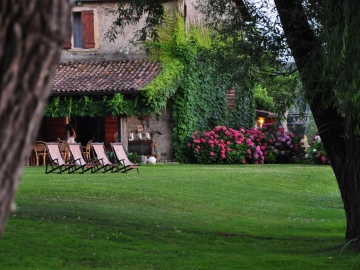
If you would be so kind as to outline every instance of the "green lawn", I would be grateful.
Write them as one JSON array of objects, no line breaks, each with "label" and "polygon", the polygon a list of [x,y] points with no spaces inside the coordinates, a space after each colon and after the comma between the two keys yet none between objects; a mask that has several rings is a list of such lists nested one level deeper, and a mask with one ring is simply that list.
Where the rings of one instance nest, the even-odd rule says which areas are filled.
[{"label": "green lawn", "polygon": [[44,167],[26,167],[16,198],[17,210],[10,215],[4,236],[0,243],[0,269],[202,269],[360,269],[360,256],[348,250],[343,251],[345,231],[344,213],[335,178],[329,166],[297,165],[232,165],[216,166],[155,164],[141,166],[139,174],[134,170],[126,174],[44,174]]}]

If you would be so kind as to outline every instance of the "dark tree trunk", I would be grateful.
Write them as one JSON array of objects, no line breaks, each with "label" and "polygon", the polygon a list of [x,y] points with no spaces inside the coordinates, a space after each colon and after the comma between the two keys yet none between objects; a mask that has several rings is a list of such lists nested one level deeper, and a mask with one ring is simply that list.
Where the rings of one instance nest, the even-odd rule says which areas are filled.
[{"label": "dark tree trunk", "polygon": [[30,147],[33,143],[42,117],[42,112],[50,90],[55,69],[58,63],[61,50],[61,44],[70,31],[70,2],[63,0],[23,0],[19,1],[1,0],[0,5],[0,152],[2,156],[0,164],[0,235],[2,235],[9,212],[22,172],[30,153]]},{"label": "dark tree trunk", "polygon": [[[336,109],[330,106],[326,106],[333,93],[332,85],[329,82],[328,87],[319,86],[318,78],[322,78],[322,74],[316,74],[322,70],[315,67],[324,63],[319,52],[320,44],[309,25],[303,8],[300,0],[274,0],[277,8],[287,41],[292,52],[300,74],[305,90],[305,94],[307,98],[322,140],[325,149],[331,162],[331,165],[336,177],[344,205],[347,225],[346,236],[347,241],[356,240],[360,235],[360,170],[359,166],[360,162],[360,142],[351,125],[358,122],[358,119],[347,119],[345,122],[345,117],[338,113]],[[321,91],[318,91],[318,87],[321,87]]]}]

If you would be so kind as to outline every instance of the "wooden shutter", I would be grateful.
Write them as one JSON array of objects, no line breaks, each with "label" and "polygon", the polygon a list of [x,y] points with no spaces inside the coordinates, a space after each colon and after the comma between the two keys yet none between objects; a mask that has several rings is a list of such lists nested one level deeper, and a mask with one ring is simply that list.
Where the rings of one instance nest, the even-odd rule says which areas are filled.
[{"label": "wooden shutter", "polygon": [[114,134],[117,132],[118,132],[118,125],[119,121],[118,117],[106,116],[105,119],[105,145],[106,149],[111,149],[110,142],[115,142]]},{"label": "wooden shutter", "polygon": [[65,49],[71,49],[72,47],[71,38],[69,38],[63,43],[62,48]]},{"label": "wooden shutter", "polygon": [[81,11],[82,34],[83,47],[84,49],[95,48],[94,26],[94,12],[91,10],[87,10],[85,11]]}]

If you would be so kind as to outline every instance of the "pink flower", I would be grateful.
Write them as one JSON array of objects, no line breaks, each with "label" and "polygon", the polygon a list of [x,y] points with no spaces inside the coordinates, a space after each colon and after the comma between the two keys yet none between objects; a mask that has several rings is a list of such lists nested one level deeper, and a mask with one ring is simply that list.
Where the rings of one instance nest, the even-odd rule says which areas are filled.
[{"label": "pink flower", "polygon": [[190,146],[193,144],[189,143],[187,145],[188,147],[192,147]]},{"label": "pink flower", "polygon": [[196,131],[192,134],[197,135],[199,133]]},{"label": "pink flower", "polygon": [[231,151],[231,148],[226,148],[226,151],[229,152]]},{"label": "pink flower", "polygon": [[246,162],[246,160],[244,159],[241,161],[244,165]]},{"label": "pink flower", "polygon": [[224,132],[227,128],[225,126],[222,126],[221,128]]},{"label": "pink flower", "polygon": [[232,143],[230,141],[226,141],[226,144],[229,145]]},{"label": "pink flower", "polygon": [[214,152],[210,152],[210,156],[214,156]]}]

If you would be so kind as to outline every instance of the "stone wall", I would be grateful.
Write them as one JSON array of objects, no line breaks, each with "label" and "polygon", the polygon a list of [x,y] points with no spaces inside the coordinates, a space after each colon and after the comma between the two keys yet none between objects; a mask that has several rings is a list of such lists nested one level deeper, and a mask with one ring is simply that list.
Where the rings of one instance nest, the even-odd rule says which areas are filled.
[{"label": "stone wall", "polygon": [[158,162],[165,161],[172,161],[174,157],[173,158],[172,138],[171,117],[171,109],[167,108],[168,109],[162,111],[160,115],[153,115],[145,116],[141,117],[129,116],[123,119],[123,127],[126,127],[123,131],[123,142],[128,150],[127,142],[129,138],[129,134],[132,132],[134,135],[134,141],[138,140],[137,137],[137,128],[142,127],[143,131],[139,132],[144,139],[146,133],[150,133],[152,140],[156,140],[158,144],[157,149],[158,158],[157,160]]},{"label": "stone wall", "polygon": [[[110,2],[89,2],[83,1],[80,6],[76,5],[73,8],[73,12],[78,12],[86,10],[94,10],[94,24],[95,48],[91,49],[86,49],[76,48],[62,51],[61,60],[63,62],[76,61],[89,61],[129,59],[131,60],[138,59],[142,59],[146,58],[146,54],[141,44],[142,43],[132,43],[131,40],[133,39],[135,32],[141,29],[145,22],[145,15],[138,24],[126,26],[124,30],[124,35],[118,35],[114,42],[109,41],[108,37],[104,36],[110,28],[112,24],[116,19],[116,16],[108,12],[108,10],[116,9],[118,3]],[[187,22],[189,25],[194,24],[199,24],[202,20],[201,16],[195,7],[196,0],[186,0],[187,10]],[[179,9],[183,14],[184,5],[184,1],[175,1],[172,3],[168,3],[168,5],[176,3]]]},{"label": "stone wall", "polygon": [[124,35],[119,35],[114,42],[109,41],[108,37],[104,36],[110,28],[112,24],[116,19],[117,17],[107,12],[107,10],[116,8],[117,4],[116,3],[94,2],[82,2],[82,6],[74,6],[72,12],[78,12],[86,10],[94,10],[94,24],[95,48],[91,49],[86,49],[76,48],[62,51],[61,60],[63,62],[73,61],[104,60],[135,59],[142,59],[146,57],[146,55],[140,44],[135,45],[130,42],[133,37],[135,32],[140,29],[144,23],[145,18],[140,21],[139,24],[127,26],[124,31]]}]

